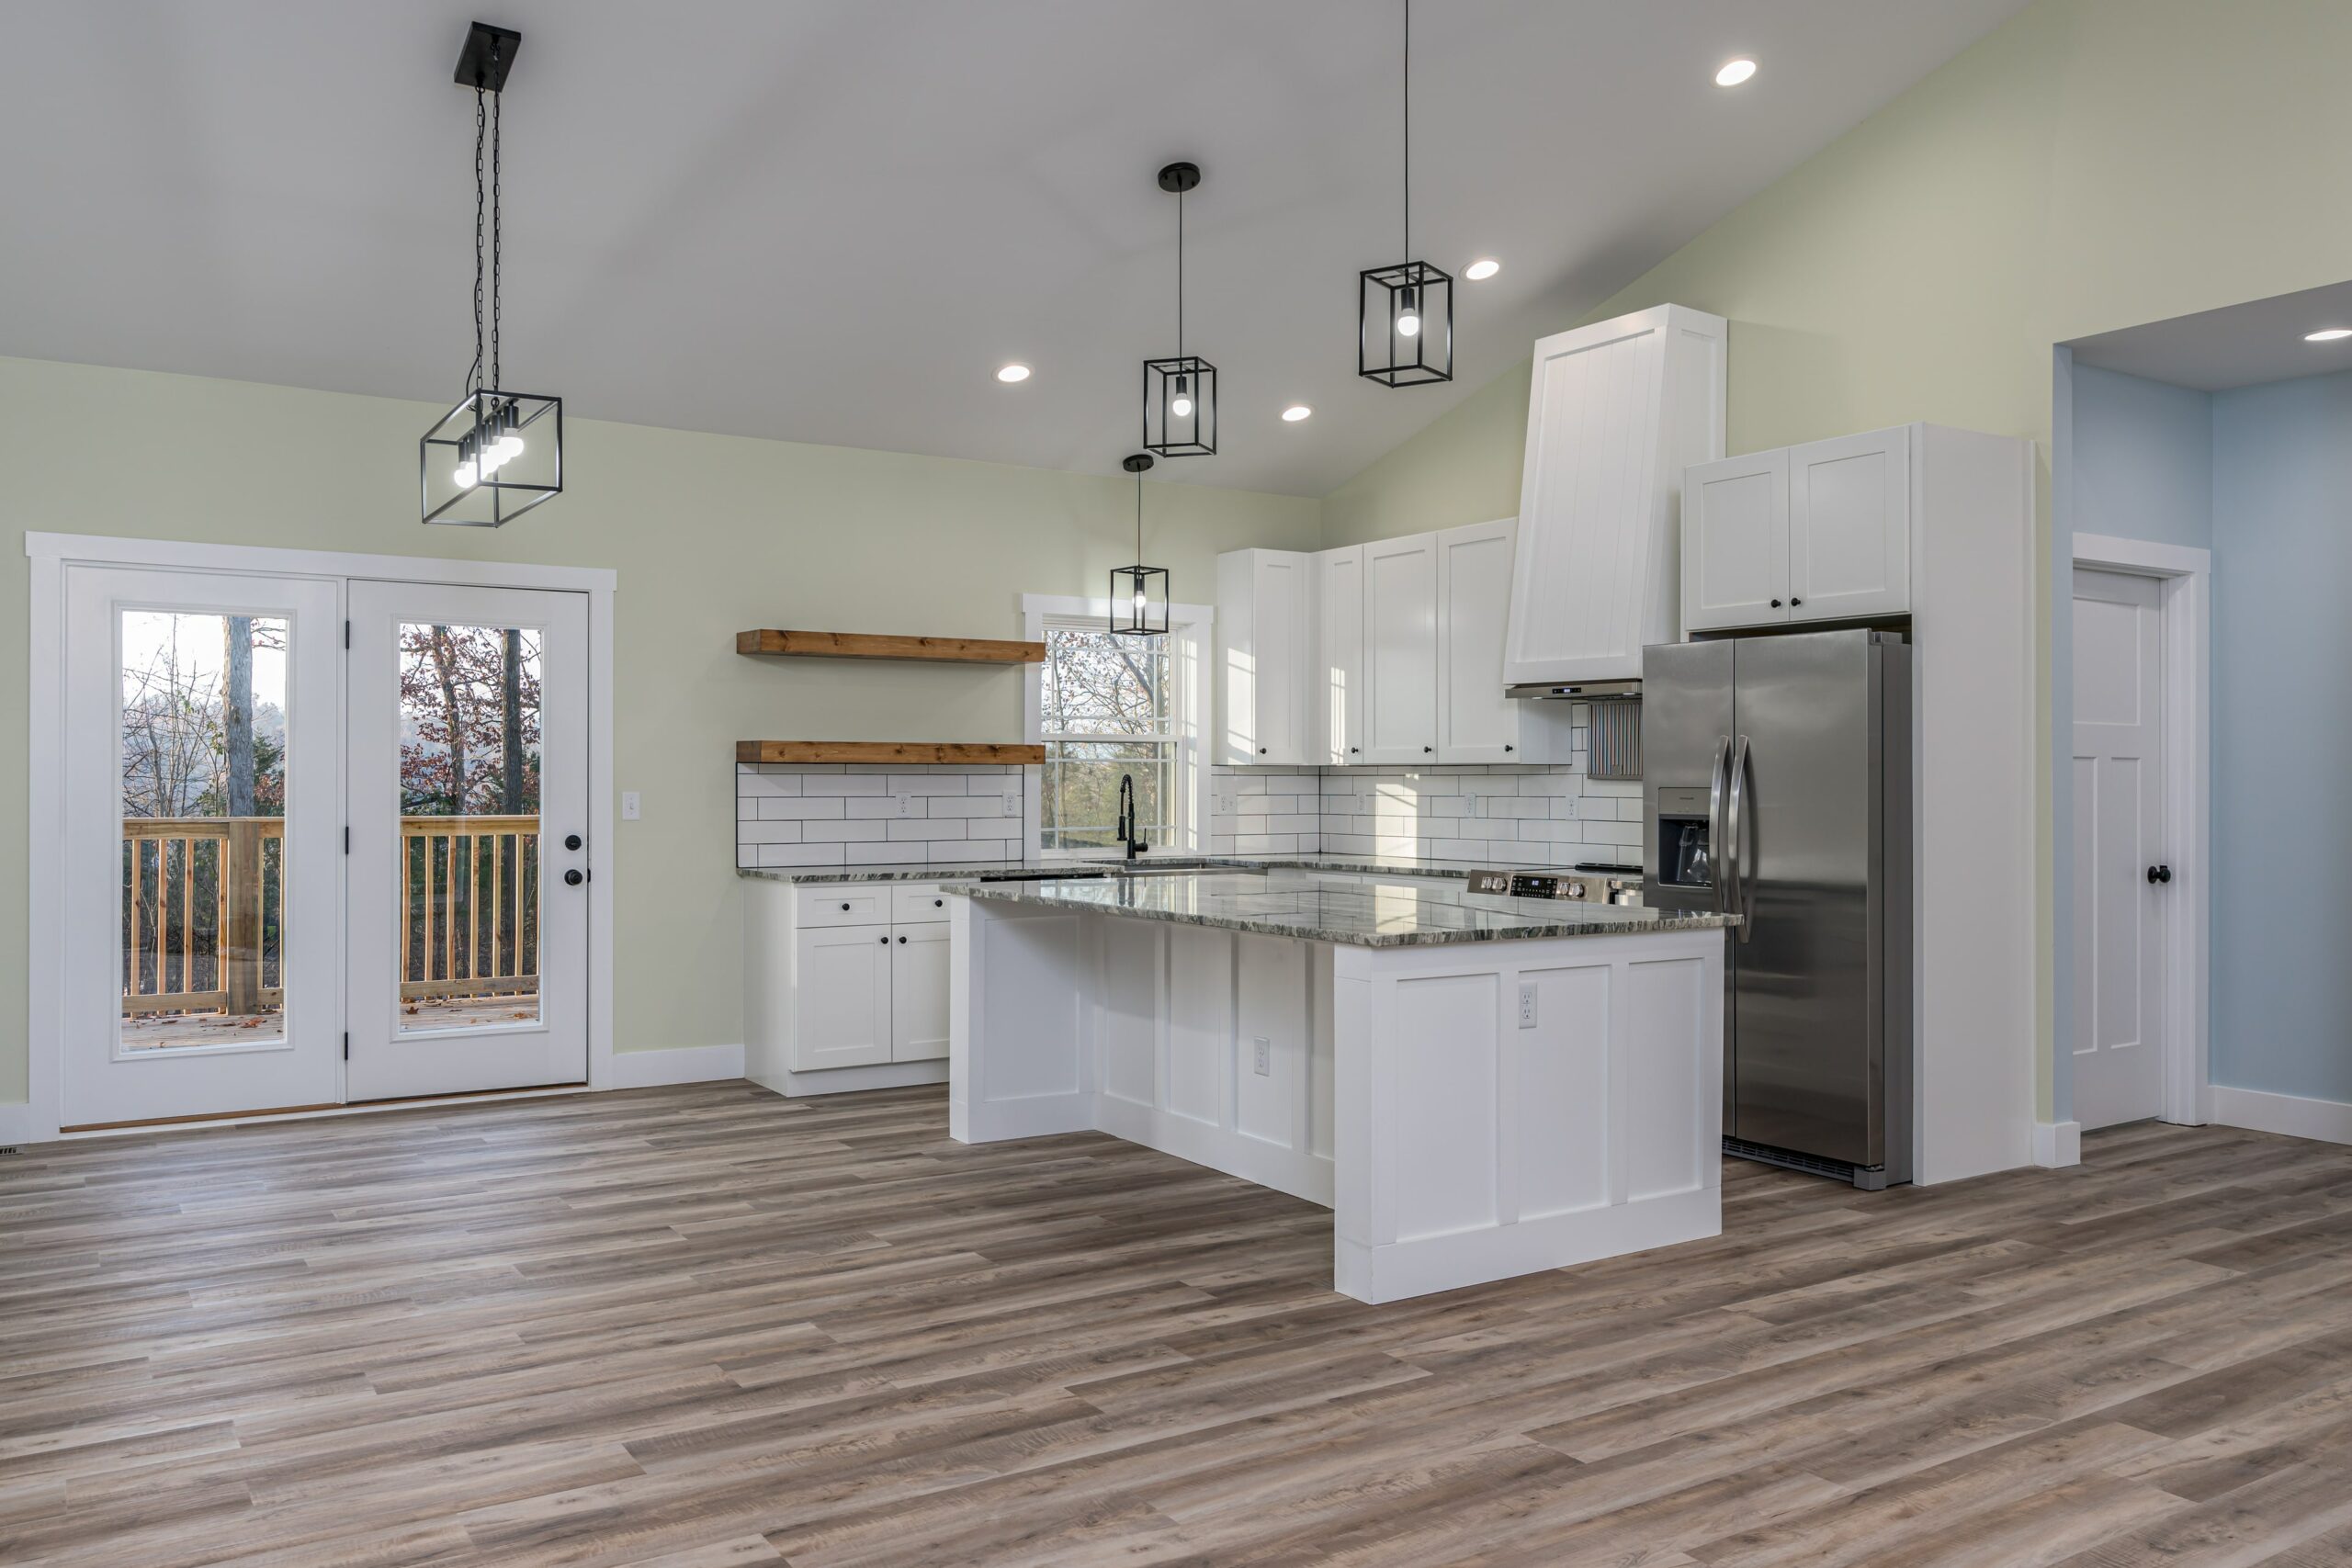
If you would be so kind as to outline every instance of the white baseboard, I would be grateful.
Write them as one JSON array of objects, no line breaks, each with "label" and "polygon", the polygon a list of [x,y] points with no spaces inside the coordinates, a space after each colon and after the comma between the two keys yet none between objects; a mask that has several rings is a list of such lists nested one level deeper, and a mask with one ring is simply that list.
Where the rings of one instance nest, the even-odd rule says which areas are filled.
[{"label": "white baseboard", "polygon": [[888,1063],[803,1073],[785,1070],[779,1080],[758,1077],[752,1080],[791,1099],[946,1082],[949,1065],[944,1058],[902,1063]]},{"label": "white baseboard", "polygon": [[32,1105],[26,1103],[0,1104],[0,1146],[19,1146],[55,1138],[55,1128],[40,1126]]},{"label": "white baseboard", "polygon": [[2325,1142],[2352,1145],[2352,1104],[2217,1085],[2211,1088],[2211,1120],[2215,1123]]},{"label": "white baseboard", "polygon": [[2077,1121],[2059,1122],[2036,1122],[2033,1133],[2033,1163],[2041,1168],[2058,1168],[2075,1166],[2080,1163],[2081,1127]]},{"label": "white baseboard", "polygon": [[596,1087],[606,1089],[630,1089],[738,1078],[744,1077],[745,1049],[741,1044],[716,1044],[681,1048],[616,1052],[612,1056],[610,1080]]}]

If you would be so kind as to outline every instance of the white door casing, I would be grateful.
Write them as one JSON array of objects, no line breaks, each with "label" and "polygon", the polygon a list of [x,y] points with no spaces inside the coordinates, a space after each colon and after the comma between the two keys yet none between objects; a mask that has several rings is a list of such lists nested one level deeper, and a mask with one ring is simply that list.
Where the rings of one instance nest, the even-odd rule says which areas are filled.
[{"label": "white door casing", "polygon": [[2157,582],[2149,577],[2076,569],[2073,583],[2074,1016],[2070,1021],[2075,1119],[2086,1129],[2156,1117],[2165,1110],[2165,953],[2164,932],[2171,884],[2150,880],[2150,868],[2165,865],[2163,742],[2164,680]]},{"label": "white door casing", "polygon": [[[64,571],[62,897],[52,901],[62,933],[58,1121],[64,1128],[331,1104],[341,1099],[342,998],[338,953],[343,903],[341,740],[336,684],[339,623],[337,585],[315,580],[71,565]],[[284,934],[283,1006],[273,1028],[255,1028],[253,1041],[128,1049],[122,1036],[123,912],[122,615],[141,610],[286,619],[285,818],[279,929]]]},{"label": "white door casing", "polygon": [[[587,1081],[589,884],[595,859],[589,812],[587,598],[573,592],[383,581],[353,581],[347,590],[351,643],[347,679],[351,849],[348,964],[350,1050],[346,1095],[355,1101]],[[400,691],[400,629],[413,624],[526,628],[537,634],[539,649],[538,991],[536,1016],[404,1032],[401,924],[407,919],[401,776],[403,716]]]}]

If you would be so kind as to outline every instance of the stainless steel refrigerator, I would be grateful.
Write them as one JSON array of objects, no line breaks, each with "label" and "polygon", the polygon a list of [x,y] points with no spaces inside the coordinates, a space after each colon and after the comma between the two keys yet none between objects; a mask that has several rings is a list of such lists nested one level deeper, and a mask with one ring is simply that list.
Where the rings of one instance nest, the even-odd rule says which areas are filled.
[{"label": "stainless steel refrigerator", "polygon": [[1724,1145],[1727,1152],[1830,1175],[1872,1190],[1913,1177],[1911,651],[1897,633],[1860,629],[1731,638],[1646,648],[1643,666],[1645,897],[1651,907],[1735,911],[1747,918],[1729,943],[1725,1006]]}]

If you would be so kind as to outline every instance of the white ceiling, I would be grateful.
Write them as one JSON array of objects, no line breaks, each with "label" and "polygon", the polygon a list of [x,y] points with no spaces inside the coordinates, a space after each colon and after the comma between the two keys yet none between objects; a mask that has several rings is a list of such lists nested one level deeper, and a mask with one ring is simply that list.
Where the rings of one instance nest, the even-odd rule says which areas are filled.
[{"label": "white ceiling", "polygon": [[[1206,176],[1188,205],[1188,346],[1223,374],[1221,454],[1166,466],[1168,478],[1320,495],[1900,91],[2018,8],[2022,0],[1423,0],[1414,17],[1414,249],[1448,271],[1489,253],[1505,263],[1498,279],[1460,288],[1454,384],[1390,391],[1354,376],[1355,272],[1398,256],[1398,6],[1372,0],[11,0],[0,8],[0,353],[413,398],[455,398],[470,355],[471,102],[450,80],[466,24],[476,13],[526,35],[506,97],[507,378],[516,389],[561,393],[571,415],[1110,473],[1136,441],[1141,358],[1173,352],[1173,201],[1153,184],[1161,163],[1189,156]],[[1753,84],[1718,90],[1711,73],[1736,53],[1762,62]],[[999,386],[994,368],[1016,358],[1036,367],[1025,386]],[[1276,418],[1295,400],[1317,409],[1303,424]]]},{"label": "white ceiling", "polygon": [[2086,337],[2072,344],[2075,362],[2197,389],[2211,391],[2352,369],[2352,337],[2317,344],[2304,341],[2305,334],[2317,330],[2352,328],[2352,283],[2342,283]]}]

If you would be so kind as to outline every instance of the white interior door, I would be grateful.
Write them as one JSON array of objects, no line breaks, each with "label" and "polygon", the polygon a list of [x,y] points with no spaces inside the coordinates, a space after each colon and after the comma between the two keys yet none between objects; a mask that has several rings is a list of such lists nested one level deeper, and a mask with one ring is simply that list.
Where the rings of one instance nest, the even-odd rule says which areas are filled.
[{"label": "white interior door", "polygon": [[2163,1111],[2163,923],[2168,883],[2151,880],[2150,869],[2162,866],[2162,672],[2157,582],[2151,578],[2079,569],[2074,572],[2074,1017],[2072,1026],[2075,1119],[2086,1129],[2155,1117]]},{"label": "white interior door", "polygon": [[66,1128],[329,1105],[341,1099],[342,747],[338,700],[339,586],[332,581],[75,566],[66,568],[63,949],[66,956],[60,1122]]},{"label": "white interior door", "polygon": [[355,581],[349,586],[348,685],[350,862],[348,1098],[362,1100],[585,1081],[588,908],[588,666],[586,596],[571,592]]}]

